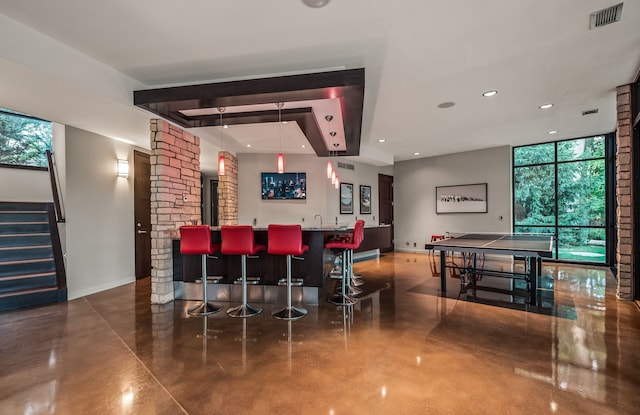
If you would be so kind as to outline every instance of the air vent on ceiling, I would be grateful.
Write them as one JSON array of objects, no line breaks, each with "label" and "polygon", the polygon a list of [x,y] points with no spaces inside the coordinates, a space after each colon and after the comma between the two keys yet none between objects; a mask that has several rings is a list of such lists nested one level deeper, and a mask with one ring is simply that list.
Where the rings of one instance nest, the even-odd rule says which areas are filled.
[{"label": "air vent on ceiling", "polygon": [[597,107],[596,109],[594,109],[582,111],[582,114],[583,116],[593,114],[597,114],[599,110]]},{"label": "air vent on ceiling", "polygon": [[620,20],[622,11],[623,3],[619,3],[619,4],[591,13],[591,20],[590,29],[596,28],[616,22]]},{"label": "air vent on ceiling", "polygon": [[340,162],[338,162],[338,168],[340,168],[350,170],[355,170],[355,166],[353,164],[349,164]]}]

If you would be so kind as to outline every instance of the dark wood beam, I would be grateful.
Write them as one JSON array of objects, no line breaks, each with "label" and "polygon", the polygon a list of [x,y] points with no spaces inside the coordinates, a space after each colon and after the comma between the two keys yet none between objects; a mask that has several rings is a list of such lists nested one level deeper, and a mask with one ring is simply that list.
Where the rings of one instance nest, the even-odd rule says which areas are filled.
[{"label": "dark wood beam", "polygon": [[[364,95],[364,68],[237,81],[193,85],[134,91],[134,104],[185,128],[212,126],[219,125],[219,114],[191,117],[185,115],[180,111],[206,108],[229,107],[260,104],[328,99],[340,99],[346,146],[346,150],[338,155],[359,155]],[[310,108],[282,110],[283,120],[296,121],[300,127],[318,156],[329,156],[329,151],[325,145],[320,129]],[[230,113],[223,116],[224,122],[230,124],[241,124],[277,121],[277,110],[242,113]]]}]

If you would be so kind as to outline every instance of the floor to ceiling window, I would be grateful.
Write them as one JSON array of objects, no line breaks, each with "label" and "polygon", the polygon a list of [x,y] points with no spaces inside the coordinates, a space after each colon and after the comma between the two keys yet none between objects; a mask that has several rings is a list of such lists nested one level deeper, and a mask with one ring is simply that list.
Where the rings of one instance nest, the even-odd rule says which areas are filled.
[{"label": "floor to ceiling window", "polygon": [[608,215],[610,208],[607,203],[608,179],[609,171],[606,161],[613,138],[611,134],[517,147],[513,149],[513,199],[514,232],[525,232],[554,233],[556,237],[554,257],[561,260],[601,263],[608,263],[608,247],[613,241],[609,238],[611,224]]}]

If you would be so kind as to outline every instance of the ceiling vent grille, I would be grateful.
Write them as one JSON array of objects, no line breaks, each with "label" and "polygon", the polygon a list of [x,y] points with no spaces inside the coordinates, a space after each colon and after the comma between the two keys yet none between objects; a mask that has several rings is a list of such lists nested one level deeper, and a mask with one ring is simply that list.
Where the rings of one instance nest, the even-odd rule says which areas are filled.
[{"label": "ceiling vent grille", "polygon": [[596,109],[594,109],[582,111],[582,115],[584,116],[592,114],[596,114],[600,111],[599,110],[597,107]]},{"label": "ceiling vent grille", "polygon": [[607,25],[616,22],[620,20],[622,11],[623,3],[619,3],[619,4],[591,13],[591,20],[590,29],[592,29]]},{"label": "ceiling vent grille", "polygon": [[355,170],[355,166],[353,164],[349,164],[340,162],[338,162],[338,168],[340,168],[350,170]]}]

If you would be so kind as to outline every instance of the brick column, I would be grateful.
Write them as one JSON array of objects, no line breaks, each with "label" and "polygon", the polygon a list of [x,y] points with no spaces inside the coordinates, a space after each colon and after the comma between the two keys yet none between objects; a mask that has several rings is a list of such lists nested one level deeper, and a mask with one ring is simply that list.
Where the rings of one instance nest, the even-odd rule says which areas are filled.
[{"label": "brick column", "polygon": [[617,134],[616,177],[617,181],[616,192],[617,209],[616,213],[618,229],[617,248],[617,298],[625,300],[633,300],[632,285],[633,254],[632,203],[632,154],[631,85],[617,87]]},{"label": "brick column", "polygon": [[237,224],[238,218],[238,165],[236,157],[227,152],[223,152],[225,159],[225,175],[218,177],[218,193],[219,215],[219,225],[228,225]]},{"label": "brick column", "polygon": [[201,192],[200,181],[200,153],[199,138],[165,121],[155,119],[150,122],[152,155],[150,159],[151,167],[151,222],[152,226],[151,239],[151,281],[152,285],[151,304],[162,304],[173,301],[172,239],[179,237],[179,227],[186,224],[199,224]]}]

